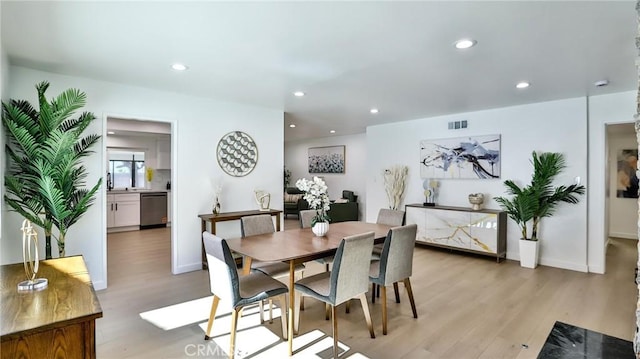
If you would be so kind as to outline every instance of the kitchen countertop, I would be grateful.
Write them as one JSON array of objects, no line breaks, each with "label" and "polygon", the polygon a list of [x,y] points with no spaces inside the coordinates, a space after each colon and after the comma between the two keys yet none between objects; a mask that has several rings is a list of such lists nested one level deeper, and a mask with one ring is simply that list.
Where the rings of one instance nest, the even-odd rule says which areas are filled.
[{"label": "kitchen countertop", "polygon": [[126,190],[118,189],[114,189],[106,192],[108,193],[106,194],[125,194],[146,193],[154,193],[152,192],[170,193],[171,191],[172,190],[160,189],[155,190],[153,189],[132,189]]}]

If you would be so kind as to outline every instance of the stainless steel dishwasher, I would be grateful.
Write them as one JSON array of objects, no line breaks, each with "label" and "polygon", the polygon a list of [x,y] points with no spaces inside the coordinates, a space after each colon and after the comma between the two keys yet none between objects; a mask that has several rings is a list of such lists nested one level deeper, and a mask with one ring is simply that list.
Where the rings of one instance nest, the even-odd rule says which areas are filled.
[{"label": "stainless steel dishwasher", "polygon": [[145,192],[140,194],[140,229],[144,229],[166,227],[167,219],[167,192]]}]

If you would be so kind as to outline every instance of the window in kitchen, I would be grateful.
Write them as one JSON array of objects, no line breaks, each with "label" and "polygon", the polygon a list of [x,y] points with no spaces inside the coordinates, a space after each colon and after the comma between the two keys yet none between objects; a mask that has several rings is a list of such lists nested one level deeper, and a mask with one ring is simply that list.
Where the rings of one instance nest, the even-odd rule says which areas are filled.
[{"label": "window in kitchen", "polygon": [[145,169],[144,152],[140,152],[113,150],[109,150],[109,167],[108,169],[111,182],[112,188],[128,188],[145,187]]}]

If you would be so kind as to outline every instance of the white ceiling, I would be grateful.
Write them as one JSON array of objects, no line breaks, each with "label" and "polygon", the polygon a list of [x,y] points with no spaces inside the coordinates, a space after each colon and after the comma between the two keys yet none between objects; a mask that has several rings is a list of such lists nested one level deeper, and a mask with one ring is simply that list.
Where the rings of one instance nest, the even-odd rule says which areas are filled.
[{"label": "white ceiling", "polygon": [[[551,100],[631,90],[637,88],[635,38],[637,30],[635,0],[578,2],[574,1],[369,2],[88,2],[1,2],[2,42],[12,64],[48,71],[280,109],[286,112],[285,140],[330,136],[329,129],[336,129],[336,135],[360,133],[369,125]],[[477,47],[464,51],[456,50],[451,44],[463,36],[478,40]],[[177,73],[169,68],[173,62],[182,62],[189,66],[189,71]],[[520,80],[531,81],[530,89],[518,90],[513,86]],[[592,83],[604,79],[610,80],[609,86],[596,88]],[[307,92],[306,97],[296,98],[291,94],[298,89]],[[371,106],[381,109],[378,115],[368,113]],[[289,128],[288,123],[296,123],[296,129]]]}]

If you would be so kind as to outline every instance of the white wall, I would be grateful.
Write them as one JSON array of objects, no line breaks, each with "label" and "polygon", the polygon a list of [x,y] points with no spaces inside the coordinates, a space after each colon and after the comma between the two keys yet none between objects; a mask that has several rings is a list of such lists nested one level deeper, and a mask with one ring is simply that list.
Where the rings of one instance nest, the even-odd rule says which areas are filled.
[{"label": "white wall", "polygon": [[[366,171],[367,205],[366,210],[367,218],[374,218],[380,208],[387,206],[381,170],[397,164],[409,165],[409,179],[404,204],[424,202],[423,190],[419,162],[420,140],[497,134],[501,134],[501,180],[459,180],[451,179],[441,180],[438,204],[465,207],[469,207],[467,194],[480,192],[485,194],[487,208],[500,208],[492,197],[505,195],[504,179],[512,179],[522,184],[530,182],[532,170],[530,160],[532,151],[562,152],[569,166],[557,179],[558,184],[573,183],[575,177],[580,176],[584,185],[587,177],[587,132],[586,119],[587,103],[585,98],[556,101],[410,121],[367,127],[367,162]],[[541,245],[540,264],[582,271],[587,271],[587,201],[584,196],[577,205],[561,205],[553,218],[543,219],[540,231]],[[519,231],[513,221],[508,220],[507,258],[519,259],[518,247]],[[466,119],[470,127],[460,130],[447,130],[447,122]]]},{"label": "white wall", "polygon": [[[201,267],[200,223],[197,214],[211,212],[212,192],[211,178],[222,178],[224,187],[222,193],[222,207],[224,211],[257,209],[253,189],[261,188],[282,199],[283,137],[283,111],[274,110],[118,84],[41,72],[19,67],[10,67],[10,96],[36,102],[34,84],[47,79],[51,84],[48,95],[53,96],[70,87],[78,88],[87,93],[88,102],[84,110],[91,111],[100,119],[94,122],[86,132],[105,135],[106,115],[122,115],[126,118],[169,120],[173,125],[172,148],[172,189],[174,201],[174,208],[172,228],[173,272],[178,273],[195,270]],[[102,191],[89,211],[68,233],[67,255],[83,254],[87,262],[96,288],[104,288],[106,284],[106,215],[105,208],[106,192]],[[216,162],[215,149],[218,141],[224,134],[235,130],[244,131],[254,138],[259,150],[259,161],[255,169],[246,177],[231,177],[223,173]],[[21,260],[18,242],[14,233],[21,220],[13,213],[8,213],[3,218],[3,238],[0,244],[1,263],[17,262]],[[88,158],[85,163],[89,174],[86,183],[95,183],[106,171],[104,141],[96,149],[96,153]],[[218,226],[218,233],[224,237],[239,236],[239,227],[237,223],[228,222],[225,226]],[[282,201],[272,201],[272,208],[282,209]]]},{"label": "white wall", "polygon": [[609,135],[608,139],[609,187],[609,236],[623,238],[634,239],[638,239],[638,200],[634,198],[618,198],[616,194],[617,186],[617,156],[620,150],[629,149],[637,149],[638,144],[636,139],[635,132],[623,134]]},{"label": "white wall", "polygon": [[589,203],[588,207],[589,219],[588,223],[589,243],[588,259],[590,272],[604,273],[606,268],[605,257],[605,245],[608,234],[607,222],[610,201],[607,195],[606,186],[608,173],[607,166],[607,156],[606,125],[610,124],[634,122],[634,117],[636,106],[636,91],[631,91],[615,94],[596,96],[589,98],[589,129],[588,133],[589,143],[589,180],[590,186],[588,190]]},{"label": "white wall", "polygon": [[[8,100],[9,66],[8,56],[2,45],[0,40],[0,100],[4,102],[4,101]],[[0,244],[3,240],[3,214],[6,207],[2,198],[4,198],[4,176],[0,176],[0,197],[2,203],[0,206]],[[4,127],[0,124],[0,149],[0,164],[4,167],[6,155],[4,150],[5,144],[5,140]],[[2,251],[2,247],[0,245],[0,252]],[[3,7],[0,3],[0,9]]]},{"label": "white wall", "polygon": [[[301,178],[310,178],[314,176],[322,176],[327,184],[329,191],[330,199],[336,199],[341,197],[343,190],[353,190],[358,197],[360,215],[360,219],[364,221],[364,209],[366,205],[366,186],[364,172],[365,174],[367,152],[366,151],[366,139],[365,134],[338,136],[306,140],[292,141],[285,142],[284,149],[284,161],[286,168],[292,172],[290,186],[295,186],[295,182]],[[345,145],[345,174],[309,174],[308,169],[308,148],[313,147],[334,146],[337,145]]]}]

